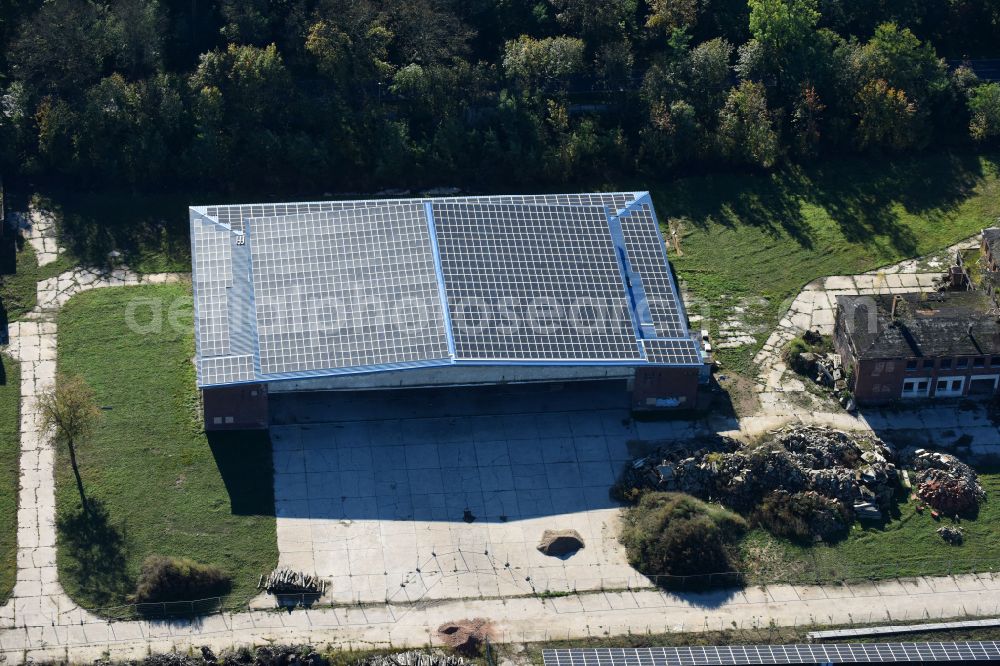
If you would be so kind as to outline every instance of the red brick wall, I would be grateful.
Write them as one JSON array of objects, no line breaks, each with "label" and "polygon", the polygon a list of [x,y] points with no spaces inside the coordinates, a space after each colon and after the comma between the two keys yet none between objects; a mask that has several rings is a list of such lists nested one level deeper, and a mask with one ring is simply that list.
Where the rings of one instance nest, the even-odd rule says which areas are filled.
[{"label": "red brick wall", "polygon": [[632,395],[632,404],[634,409],[695,408],[698,386],[698,368],[642,367],[636,369]]},{"label": "red brick wall", "polygon": [[939,360],[935,358],[935,367],[931,369],[922,369],[922,359],[918,359],[918,368],[909,372],[906,368],[908,359],[899,359],[883,361],[865,360],[859,361],[854,390],[855,398],[859,404],[872,404],[900,400],[905,379],[927,379],[930,383],[930,399],[935,399],[936,381],[939,377],[964,377],[963,395],[969,395],[970,381],[972,377],[1000,375],[1000,368],[989,366],[990,358],[988,355],[985,359],[986,368],[973,368],[973,358],[968,358],[967,368],[960,369],[956,367],[958,358],[952,358],[952,367],[943,369],[939,367]]}]

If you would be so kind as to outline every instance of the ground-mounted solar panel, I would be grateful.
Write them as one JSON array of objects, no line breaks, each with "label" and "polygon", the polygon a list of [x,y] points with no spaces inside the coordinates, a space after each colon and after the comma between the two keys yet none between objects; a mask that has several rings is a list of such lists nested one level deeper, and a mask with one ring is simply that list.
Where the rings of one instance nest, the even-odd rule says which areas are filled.
[{"label": "ground-mounted solar panel", "polygon": [[634,360],[640,358],[634,326],[630,315],[618,257],[609,230],[606,209],[602,206],[569,206],[542,204],[436,202],[431,204],[457,359],[484,361],[497,360],[603,360]]},{"label": "ground-mounted solar panel", "polygon": [[690,339],[644,339],[642,343],[648,362],[655,364],[680,365],[696,365],[701,363],[700,354],[694,341]]},{"label": "ground-mounted solar panel", "polygon": [[547,649],[543,651],[544,666],[724,666],[736,664],[798,664],[900,662],[955,662],[1000,660],[1000,643],[993,641],[977,642],[869,643],[707,646],[647,648],[583,648]]},{"label": "ground-mounted solar panel", "polygon": [[684,315],[680,308],[679,299],[672,284],[662,239],[650,204],[642,203],[629,208],[628,212],[619,217],[625,239],[627,257],[632,269],[639,274],[645,293],[647,307],[657,335],[661,337],[682,337],[686,335]]},{"label": "ground-mounted solar panel", "polygon": [[264,375],[409,363],[448,358],[449,350],[427,218],[422,204],[393,204],[346,210],[310,212],[274,217],[257,217],[270,209],[251,210],[247,229],[251,246],[257,333],[261,371]]},{"label": "ground-mounted solar panel", "polygon": [[210,221],[199,218],[192,223],[193,261],[193,285],[197,308],[197,329],[199,350],[202,356],[221,356],[229,354],[229,331],[227,290],[233,282],[231,246],[231,232]]}]

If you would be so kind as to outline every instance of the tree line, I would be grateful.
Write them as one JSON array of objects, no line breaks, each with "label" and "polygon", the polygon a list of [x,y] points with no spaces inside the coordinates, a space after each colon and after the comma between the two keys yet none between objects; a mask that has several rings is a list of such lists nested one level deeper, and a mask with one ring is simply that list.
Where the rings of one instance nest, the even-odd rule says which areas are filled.
[{"label": "tree line", "polygon": [[413,0],[0,0],[0,168],[6,173],[94,188],[152,189],[178,186],[230,192],[368,189],[403,185],[522,186],[694,169],[771,167],[846,153],[884,154],[966,144],[995,145],[1000,137],[1000,84],[980,81],[969,66],[948,67],[944,59],[994,55],[1000,42],[1000,3],[990,0]]}]

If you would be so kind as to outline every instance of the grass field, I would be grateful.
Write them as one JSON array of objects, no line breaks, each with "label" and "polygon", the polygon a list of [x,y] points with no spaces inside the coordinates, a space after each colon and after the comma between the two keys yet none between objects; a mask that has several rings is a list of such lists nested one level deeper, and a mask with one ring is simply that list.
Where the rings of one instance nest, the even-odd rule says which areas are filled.
[{"label": "grass field", "polygon": [[996,222],[1000,214],[1000,168],[996,157],[930,155],[884,163],[863,160],[835,161],[819,167],[752,176],[724,175],[684,179],[660,186],[648,182],[635,184],[652,190],[661,224],[680,226],[682,256],[669,252],[675,268],[692,293],[706,302],[713,335],[717,334],[719,321],[734,313],[734,306],[747,307],[742,317],[757,338],[759,344],[734,350],[720,350],[718,355],[728,370],[749,371],[753,354],[774,328],[790,301],[806,283],[821,276],[862,272],[947,246]]},{"label": "grass field", "polygon": [[987,493],[988,501],[983,505],[976,519],[960,521],[965,538],[961,546],[950,546],[934,532],[939,526],[952,524],[951,520],[934,521],[928,510],[918,514],[915,502],[903,501],[898,504],[899,514],[883,527],[863,527],[856,523],[847,538],[837,544],[802,546],[774,538],[760,530],[755,530],[743,541],[744,561],[755,569],[756,579],[750,582],[781,580],[804,582],[819,580],[827,581],[975,572],[1000,571],[1000,472],[992,471],[980,474],[980,481]]},{"label": "grass field", "polygon": [[20,379],[18,363],[5,355],[1,355],[3,375],[0,379],[0,604],[7,600],[14,587],[16,571],[17,496],[19,485],[19,429]]},{"label": "grass field", "polygon": [[[101,608],[126,603],[143,558],[151,554],[182,556],[221,567],[233,575],[232,604],[244,601],[253,596],[258,576],[276,566],[277,558],[270,445],[267,437],[245,435],[209,440],[200,428],[192,360],[194,353],[190,285],[169,285],[98,289],[72,298],[59,314],[58,370],[81,376],[91,385],[104,412],[95,434],[78,446],[81,471],[89,502],[96,507],[93,518],[84,517],[65,449],[56,457],[59,577],[68,594],[86,608]],[[138,332],[128,325],[130,317],[143,326],[156,322],[152,312],[163,313],[163,325],[148,333]],[[170,325],[165,313],[172,307],[181,314],[176,327]],[[132,311],[128,303],[142,304]]]},{"label": "grass field", "polygon": [[36,306],[37,298],[37,283],[42,280],[54,277],[74,266],[73,260],[65,256],[60,256],[58,260],[42,267],[38,265],[35,251],[29,243],[10,238],[4,240],[4,258],[0,262],[3,266],[0,281],[0,301],[5,309],[9,321],[15,321]]}]

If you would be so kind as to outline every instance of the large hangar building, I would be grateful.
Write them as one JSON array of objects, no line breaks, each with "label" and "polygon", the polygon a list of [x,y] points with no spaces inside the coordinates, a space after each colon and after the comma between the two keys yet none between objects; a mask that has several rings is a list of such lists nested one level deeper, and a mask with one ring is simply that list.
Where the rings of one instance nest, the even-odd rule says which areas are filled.
[{"label": "large hangar building", "polygon": [[267,428],[269,396],[280,393],[327,391],[370,391],[409,388],[606,380],[619,382],[630,392],[633,409],[664,409],[692,406],[705,368],[699,335],[692,336],[648,192],[342,201],[190,207],[198,385],[203,390],[206,430]]}]

